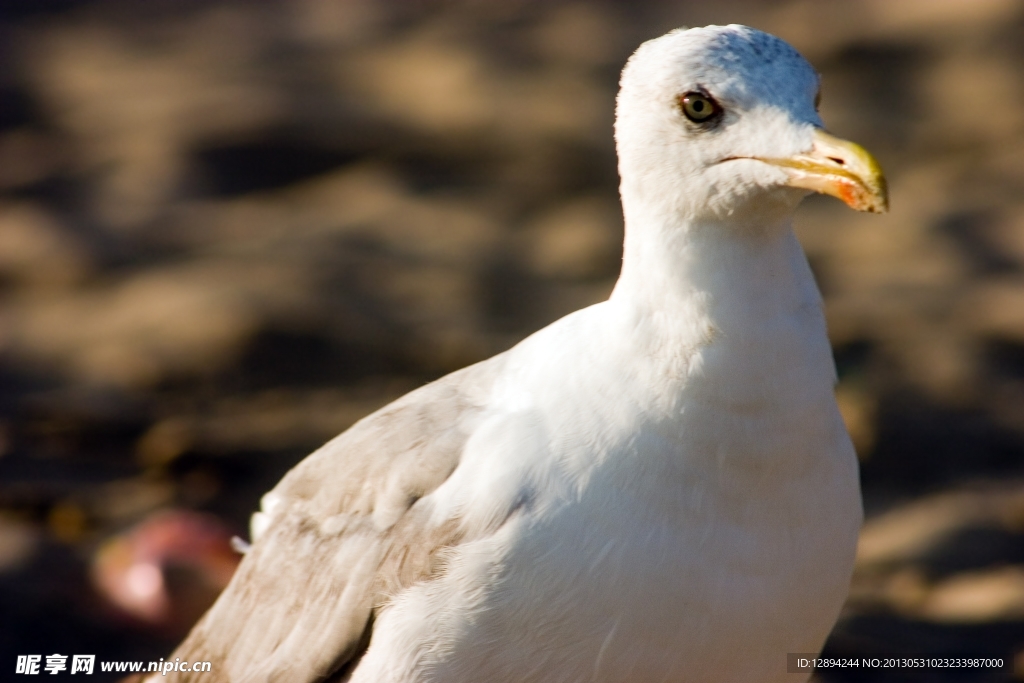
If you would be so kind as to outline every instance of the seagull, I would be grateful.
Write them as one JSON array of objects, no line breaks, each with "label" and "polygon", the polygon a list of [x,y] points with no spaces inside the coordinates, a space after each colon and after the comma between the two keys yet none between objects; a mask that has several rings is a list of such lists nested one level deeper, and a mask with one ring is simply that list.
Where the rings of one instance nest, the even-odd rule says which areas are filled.
[{"label": "seagull", "polygon": [[615,126],[625,230],[622,272],[608,300],[570,314],[498,355],[419,388],[363,419],[299,463],[263,499],[252,520],[252,543],[231,582],[167,662],[211,662],[210,672],[172,671],[153,680],[247,683],[329,681],[356,683],[576,683],[794,681],[808,675],[787,673],[787,653],[819,653],[847,595],[862,514],[856,456],[834,399],[836,377],[818,287],[791,226],[795,208],[811,191],[833,195],[858,211],[885,212],[888,199],[882,169],[864,148],[826,133],[817,110],[820,77],[797,51],[779,38],[748,27],[731,25],[676,30],[641,45],[622,71]]}]

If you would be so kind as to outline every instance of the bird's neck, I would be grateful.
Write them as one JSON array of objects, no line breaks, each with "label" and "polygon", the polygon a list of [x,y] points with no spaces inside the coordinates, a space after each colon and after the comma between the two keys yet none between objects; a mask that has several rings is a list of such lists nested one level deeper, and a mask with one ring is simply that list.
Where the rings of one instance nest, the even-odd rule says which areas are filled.
[{"label": "bird's neck", "polygon": [[779,291],[792,291],[795,284],[799,290],[806,286],[805,260],[792,232],[791,213],[748,214],[725,223],[650,212],[639,215],[630,211],[628,204],[625,216],[625,238],[622,270],[612,298],[628,298],[632,304],[653,309],[671,308],[701,292],[723,297],[761,298]]},{"label": "bird's neck", "polygon": [[[820,298],[810,267],[786,217],[771,225],[656,224],[650,221],[631,225],[628,212],[623,269],[610,301],[633,346],[640,348],[654,378],[676,377],[678,392],[701,386],[717,405],[742,407],[766,401],[796,409],[809,396],[818,401],[831,396],[834,369]],[[714,379],[704,383],[695,376]]]},{"label": "bird's neck", "polygon": [[631,215],[627,203],[623,269],[610,299],[639,319],[663,319],[658,333],[666,344],[699,345],[707,334],[725,333],[734,339],[741,335],[765,335],[781,318],[808,311],[819,317],[821,300],[805,257],[791,229],[791,213],[766,213],[772,220],[740,220],[724,224],[686,220],[677,216]]}]

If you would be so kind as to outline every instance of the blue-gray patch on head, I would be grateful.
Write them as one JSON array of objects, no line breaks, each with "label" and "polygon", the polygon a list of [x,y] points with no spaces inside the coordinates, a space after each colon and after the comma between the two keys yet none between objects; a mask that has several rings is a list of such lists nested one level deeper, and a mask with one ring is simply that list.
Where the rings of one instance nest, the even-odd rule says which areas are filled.
[{"label": "blue-gray patch on head", "polygon": [[803,119],[816,118],[812,100],[818,85],[818,76],[812,66],[790,45],[777,37],[745,26],[729,25],[678,30],[649,42],[637,55],[644,71],[650,71],[655,62],[662,62],[661,76],[670,76],[675,82],[664,86],[680,88],[702,86],[726,105],[733,104],[745,109],[760,104],[783,108]]}]

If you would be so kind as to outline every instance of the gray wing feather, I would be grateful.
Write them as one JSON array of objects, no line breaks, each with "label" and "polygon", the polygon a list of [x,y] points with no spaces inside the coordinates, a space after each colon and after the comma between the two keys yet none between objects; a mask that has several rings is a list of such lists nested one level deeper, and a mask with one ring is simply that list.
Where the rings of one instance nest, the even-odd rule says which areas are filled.
[{"label": "gray wing feather", "polygon": [[[505,360],[498,356],[450,375],[409,394],[365,418],[301,462],[269,494],[274,502],[265,531],[253,544],[225,591],[171,657],[191,662],[211,661],[212,672],[194,674],[194,680],[209,683],[303,682],[320,680],[343,667],[350,668],[367,643],[374,609],[385,603],[391,594],[438,572],[442,551],[464,539],[456,519],[436,524],[414,504],[442,484],[458,464],[462,450],[485,408],[489,391]],[[179,673],[162,680],[191,681],[190,674]]]}]

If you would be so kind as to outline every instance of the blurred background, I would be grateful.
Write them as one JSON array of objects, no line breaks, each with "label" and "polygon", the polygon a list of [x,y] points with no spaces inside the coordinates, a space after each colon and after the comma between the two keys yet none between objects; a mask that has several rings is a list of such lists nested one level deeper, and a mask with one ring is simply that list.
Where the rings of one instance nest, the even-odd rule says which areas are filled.
[{"label": "blurred background", "polygon": [[1024,681],[1024,4],[1015,0],[541,1],[281,0],[7,0],[0,5],[0,657],[6,670],[18,654],[96,654],[98,661],[163,657],[226,581],[236,561],[226,539],[242,534],[261,494],[304,455],[363,415],[426,381],[494,354],[567,312],[607,297],[617,274],[622,233],[611,125],[618,72],[638,43],[681,25],[742,22],[782,36],[823,73],[823,117],[832,132],[862,143],[879,158],[890,180],[893,212],[881,217],[853,213],[833,199],[811,197],[798,213],[798,229],[824,294],[840,376],[839,399],[861,457],[867,514],[851,598],[825,652],[832,655],[995,655],[1008,660],[1002,671],[821,672],[820,681]]}]

